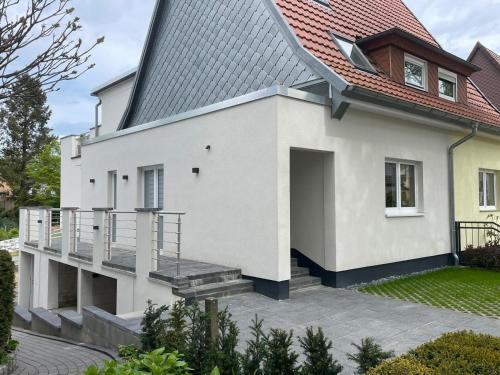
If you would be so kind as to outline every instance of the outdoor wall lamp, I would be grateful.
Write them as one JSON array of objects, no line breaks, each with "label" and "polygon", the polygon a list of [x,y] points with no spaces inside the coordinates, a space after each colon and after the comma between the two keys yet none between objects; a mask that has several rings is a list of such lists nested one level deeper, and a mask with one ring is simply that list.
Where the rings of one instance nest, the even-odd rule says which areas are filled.
[{"label": "outdoor wall lamp", "polygon": [[192,169],[192,173],[197,174],[201,173],[200,172],[200,169],[197,167],[193,168]]},{"label": "outdoor wall lamp", "polygon": [[123,175],[122,178],[123,180],[127,181],[129,178],[129,176],[127,175]]},{"label": "outdoor wall lamp", "polygon": [[90,183],[94,184],[95,183],[95,179],[93,177],[91,180],[90,178]]},{"label": "outdoor wall lamp", "polygon": [[211,150],[211,145],[208,145],[204,148],[209,151]]}]

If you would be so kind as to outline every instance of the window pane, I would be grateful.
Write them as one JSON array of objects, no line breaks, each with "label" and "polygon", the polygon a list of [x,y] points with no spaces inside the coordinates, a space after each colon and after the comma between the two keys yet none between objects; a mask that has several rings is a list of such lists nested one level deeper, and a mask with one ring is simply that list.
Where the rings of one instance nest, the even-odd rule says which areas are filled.
[{"label": "window pane", "polygon": [[158,169],[158,207],[159,209],[163,209],[164,207],[164,173],[163,169]]},{"label": "window pane", "polygon": [[415,200],[415,167],[412,165],[401,164],[400,167],[401,191],[401,207],[416,207]]},{"label": "window pane", "polygon": [[484,197],[484,174],[483,172],[479,172],[479,198],[480,206],[483,207],[485,206]]},{"label": "window pane", "polygon": [[385,180],[386,202],[386,207],[390,208],[397,207],[397,185],[396,178],[397,180],[396,171],[396,163],[385,163]]},{"label": "window pane", "polygon": [[409,61],[405,61],[405,82],[411,85],[412,85],[423,88],[423,67],[419,65],[413,63]]},{"label": "window pane", "polygon": [[147,170],[145,171],[144,172],[144,207],[147,208],[154,208],[154,171],[152,170]]},{"label": "window pane", "polygon": [[492,207],[496,205],[495,198],[495,175],[492,173],[486,173],[486,194],[487,206]]},{"label": "window pane", "polygon": [[441,78],[439,78],[439,90],[440,94],[450,97],[455,97],[455,83],[445,79]]}]

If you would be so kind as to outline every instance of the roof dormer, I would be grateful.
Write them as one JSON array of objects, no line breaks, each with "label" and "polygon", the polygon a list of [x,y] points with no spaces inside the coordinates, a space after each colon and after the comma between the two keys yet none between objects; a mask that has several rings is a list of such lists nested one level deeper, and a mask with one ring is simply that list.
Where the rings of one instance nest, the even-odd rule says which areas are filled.
[{"label": "roof dormer", "polygon": [[481,69],[476,66],[434,45],[398,28],[392,29],[357,40],[356,45],[363,51],[389,76],[397,82],[417,90],[426,92],[430,95],[446,100],[467,104],[467,84],[466,79],[473,73]]}]

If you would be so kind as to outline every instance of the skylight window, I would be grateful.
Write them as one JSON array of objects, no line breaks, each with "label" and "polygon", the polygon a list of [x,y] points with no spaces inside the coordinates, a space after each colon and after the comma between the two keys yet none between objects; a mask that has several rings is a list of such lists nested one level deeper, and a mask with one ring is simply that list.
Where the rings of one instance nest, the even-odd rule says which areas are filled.
[{"label": "skylight window", "polygon": [[371,72],[375,72],[375,70],[368,60],[359,47],[350,41],[337,36],[333,35],[333,39],[345,57],[354,65],[358,68]]}]

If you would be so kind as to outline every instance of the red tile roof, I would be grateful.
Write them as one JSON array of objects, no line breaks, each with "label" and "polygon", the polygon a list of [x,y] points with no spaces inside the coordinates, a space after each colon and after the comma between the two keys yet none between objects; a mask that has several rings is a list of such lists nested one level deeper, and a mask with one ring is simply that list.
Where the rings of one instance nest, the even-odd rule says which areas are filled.
[{"label": "red tile roof", "polygon": [[330,36],[331,32],[353,40],[375,34],[396,27],[400,28],[430,43],[439,46],[437,42],[401,0],[329,0],[330,7],[321,4],[313,0],[276,0],[277,5],[305,48],[340,75],[351,85],[359,87],[392,97],[443,111],[469,119],[496,126],[500,126],[500,115],[481,94],[472,83],[468,82],[468,105],[451,102],[396,82],[380,70],[377,75],[365,72],[354,67],[344,56],[337,47]]}]

